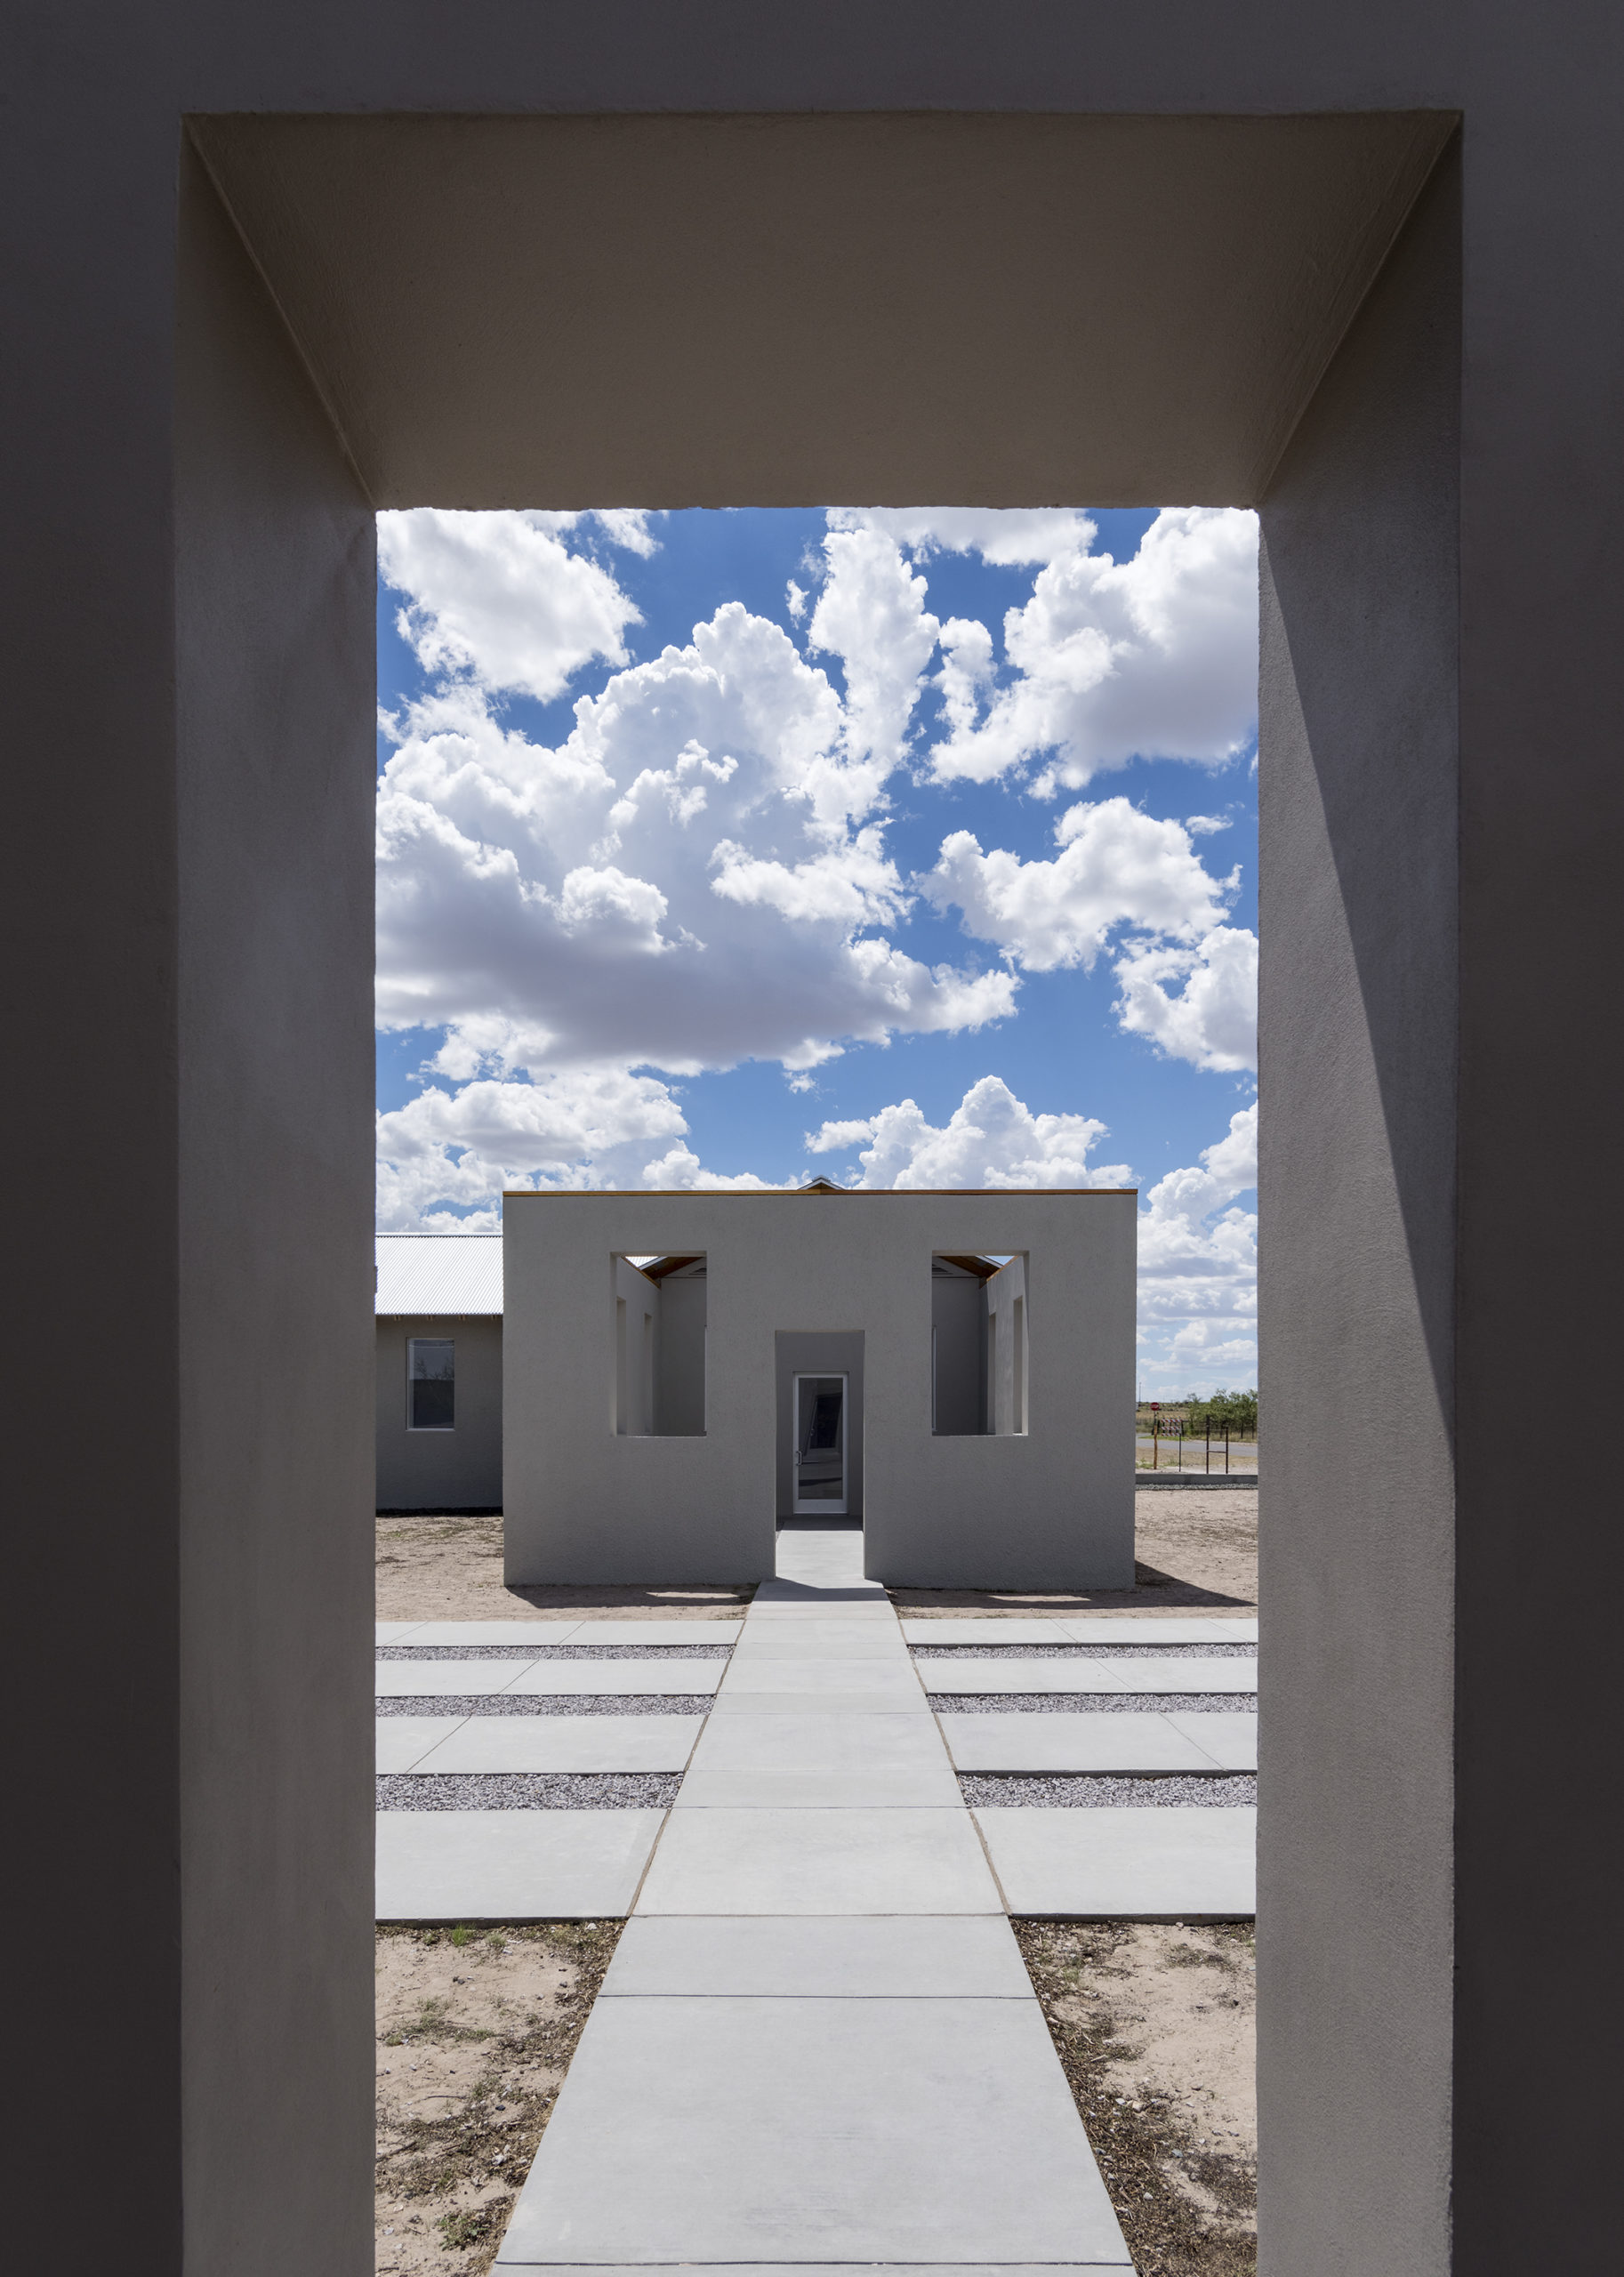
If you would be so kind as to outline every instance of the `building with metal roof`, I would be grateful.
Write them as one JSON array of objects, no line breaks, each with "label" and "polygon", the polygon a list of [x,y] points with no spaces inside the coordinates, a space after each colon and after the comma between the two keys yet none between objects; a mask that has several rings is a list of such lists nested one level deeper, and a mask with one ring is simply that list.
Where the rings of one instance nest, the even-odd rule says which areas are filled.
[{"label": "building with metal roof", "polygon": [[380,1233],[375,1250],[376,1380],[376,1507],[382,1511],[436,1510],[453,1512],[500,1509],[502,1496],[502,1238],[500,1233]]}]

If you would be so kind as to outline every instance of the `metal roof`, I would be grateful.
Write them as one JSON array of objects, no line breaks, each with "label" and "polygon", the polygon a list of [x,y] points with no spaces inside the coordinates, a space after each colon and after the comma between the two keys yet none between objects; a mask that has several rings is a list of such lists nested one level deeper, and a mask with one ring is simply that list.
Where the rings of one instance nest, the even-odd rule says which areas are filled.
[{"label": "metal roof", "polygon": [[376,1237],[376,1290],[374,1309],[379,1316],[501,1316],[503,1308],[502,1240],[500,1233],[454,1234],[380,1233]]}]

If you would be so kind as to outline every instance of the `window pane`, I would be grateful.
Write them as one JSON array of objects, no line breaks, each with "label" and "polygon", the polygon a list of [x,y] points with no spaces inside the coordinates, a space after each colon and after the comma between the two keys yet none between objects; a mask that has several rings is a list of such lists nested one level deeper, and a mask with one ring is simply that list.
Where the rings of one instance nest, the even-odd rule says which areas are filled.
[{"label": "window pane", "polygon": [[408,1358],[410,1426],[415,1429],[450,1429],[454,1428],[454,1340],[418,1339],[410,1340]]}]

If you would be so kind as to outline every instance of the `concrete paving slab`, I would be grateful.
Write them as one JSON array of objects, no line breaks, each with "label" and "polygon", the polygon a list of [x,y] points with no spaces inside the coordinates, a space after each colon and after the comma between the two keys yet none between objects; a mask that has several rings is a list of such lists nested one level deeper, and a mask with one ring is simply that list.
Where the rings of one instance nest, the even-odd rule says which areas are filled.
[{"label": "concrete paving slab", "polygon": [[678,1807],[952,1807],[962,1798],[931,1718],[907,1714],[821,1714],[713,1717],[709,1721],[678,1798]]},{"label": "concrete paving slab", "polygon": [[379,1645],[390,1645],[401,1642],[415,1629],[422,1626],[422,1622],[380,1621],[375,1623],[375,1644]]},{"label": "concrete paving slab", "polygon": [[589,2265],[850,2264],[1059,2264],[1125,2271],[1132,2267],[1039,2009],[1026,2000],[620,1998],[594,2007],[500,2253],[504,2268],[573,2261]]},{"label": "concrete paving slab", "polygon": [[903,1637],[910,1645],[927,1645],[945,1647],[1061,1645],[1072,1642],[1057,1618],[980,1617],[900,1620]]},{"label": "concrete paving slab", "polygon": [[377,1816],[376,1911],[381,1921],[505,1921],[615,1918],[627,1914],[665,1814],[656,1809],[384,1813]]},{"label": "concrete paving slab", "polygon": [[825,1709],[811,1712],[764,1716],[741,1715],[724,1720],[713,1714],[707,1721],[695,1759],[696,1767],[727,1770],[849,1771],[867,1766],[900,1771],[921,1769],[945,1760],[934,1718],[906,1713],[852,1714]]},{"label": "concrete paving slab", "polygon": [[787,1580],[777,1580],[760,1584],[751,1611],[788,1609],[818,1608],[848,1611],[856,1606],[870,1607],[891,1613],[888,1594],[880,1584],[859,1583],[820,1585]]},{"label": "concrete paving slab", "polygon": [[1053,1919],[1226,1919],[1252,1918],[1256,1909],[1255,1807],[982,1808],[975,1812],[1012,1915]]},{"label": "concrete paving slab", "polygon": [[538,1653],[547,1646],[568,1641],[583,1624],[573,1618],[553,1621],[535,1619],[525,1621],[428,1621],[417,1624],[409,1641],[417,1647],[500,1647],[512,1645],[532,1648]]},{"label": "concrete paving slab", "polygon": [[578,1624],[569,1641],[577,1648],[703,1646],[728,1646],[736,1641],[743,1626],[743,1618],[725,1620],[585,1621]]},{"label": "concrete paving slab", "polygon": [[937,1695],[953,1694],[1178,1693],[1256,1693],[1258,1673],[1255,1661],[1229,1658],[1163,1658],[1146,1655],[1136,1658],[1067,1661],[1009,1658],[916,1663],[918,1673],[930,1693]]},{"label": "concrete paving slab", "polygon": [[868,1766],[846,1771],[688,1769],[673,1807],[679,1809],[951,1809],[963,1801],[955,1776],[938,1744],[937,1764],[914,1770],[884,1770]]},{"label": "concrete paving slab", "polygon": [[421,1758],[456,1730],[462,1718],[456,1717],[400,1717],[377,1718],[375,1725],[375,1772],[380,1774],[405,1774],[414,1769]]},{"label": "concrete paving slab", "polygon": [[1169,1714],[1168,1721],[1193,1741],[1227,1772],[1256,1772],[1258,1768],[1258,1717],[1255,1710],[1209,1711]]},{"label": "concrete paving slab", "polygon": [[1257,1644],[1258,1621],[1159,1616],[1099,1617],[1073,1616],[1061,1619],[1058,1625],[1066,1633],[1065,1640],[1080,1644],[1115,1645],[1130,1643],[1137,1645],[1214,1644]]},{"label": "concrete paving slab", "polygon": [[[654,1773],[683,1771],[704,1720],[698,1716],[589,1716],[471,1717],[442,1735],[414,1765],[396,1766],[437,1774]],[[383,1719],[381,1733],[394,1722],[419,1719]]]},{"label": "concrete paving slab", "polygon": [[[1116,2262],[1074,2262],[1045,2264],[960,2263],[868,2265],[870,2270],[890,2271],[905,2277],[1088,2277],[1088,2273],[1105,2270],[1127,2272],[1132,2277],[1131,2264]],[[551,2260],[544,2265],[550,2277],[652,2277],[648,2265],[616,2264],[567,2264]],[[784,2277],[786,2264],[780,2262],[726,2265],[726,2277]],[[853,2277],[852,2265],[846,2263],[797,2263],[793,2265],[796,2277]],[[544,2265],[499,2257],[494,2266],[499,2272]],[[696,2269],[715,2268],[715,2265],[684,2265]]]},{"label": "concrete paving slab", "polygon": [[888,1913],[985,1914],[1000,1911],[998,1895],[967,1813],[959,1809],[673,1809],[638,1903],[639,1914],[778,1915]]},{"label": "concrete paving slab", "polygon": [[374,1690],[376,1697],[409,1697],[438,1695],[494,1695],[507,1692],[531,1664],[521,1660],[457,1660],[376,1662]]},{"label": "concrete paving slab", "polygon": [[838,1661],[887,1661],[901,1670],[910,1665],[907,1651],[893,1627],[889,1629],[875,1626],[864,1633],[832,1637],[822,1631],[812,1639],[798,1629],[791,1632],[757,1630],[744,1637],[734,1649],[734,1668],[770,1661],[787,1661],[815,1657],[822,1663]]},{"label": "concrete paving slab", "polygon": [[[1204,1750],[1194,1732],[1180,1730],[1166,1714],[982,1714],[943,1712],[937,1720],[956,1768],[966,1773],[1081,1773],[1127,1775],[1212,1772],[1218,1759]],[[1194,1716],[1185,1720],[1192,1726],[1203,1719]]]},{"label": "concrete paving slab", "polygon": [[649,1917],[639,1913],[627,1923],[599,1998],[624,1996],[725,1997],[755,1996],[912,1999],[1035,1999],[1030,1979],[1001,1916],[922,1917],[741,1918]]},{"label": "concrete paving slab", "polygon": [[728,1666],[724,1690],[732,1696],[767,1692],[799,1692],[835,1696],[862,1692],[890,1695],[909,1703],[923,1691],[910,1658],[899,1649],[892,1658],[843,1660],[822,1656],[736,1657]]},{"label": "concrete paving slab", "polygon": [[764,1692],[723,1687],[716,1695],[711,1717],[834,1714],[857,1716],[911,1715],[933,1722],[924,1693],[916,1687],[916,1701],[896,1687],[847,1693],[827,1689]]},{"label": "concrete paving slab", "polygon": [[571,1660],[539,1661],[524,1669],[507,1689],[515,1694],[561,1695],[608,1694],[642,1695],[713,1694],[728,1663],[720,1660]]}]

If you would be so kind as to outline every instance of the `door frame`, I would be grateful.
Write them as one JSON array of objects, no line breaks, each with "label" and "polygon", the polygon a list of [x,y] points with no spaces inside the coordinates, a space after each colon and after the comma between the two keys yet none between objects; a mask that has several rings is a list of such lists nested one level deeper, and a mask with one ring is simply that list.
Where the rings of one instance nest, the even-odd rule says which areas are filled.
[{"label": "door frame", "polygon": [[[850,1373],[836,1370],[808,1370],[791,1372],[791,1419],[792,1429],[791,1464],[791,1509],[793,1516],[847,1517],[850,1498],[849,1461],[850,1434],[849,1426]],[[828,1381],[838,1378],[842,1387],[840,1410],[840,1442],[842,1491],[838,1502],[826,1499],[804,1503],[800,1493],[800,1385],[804,1381]]]}]

